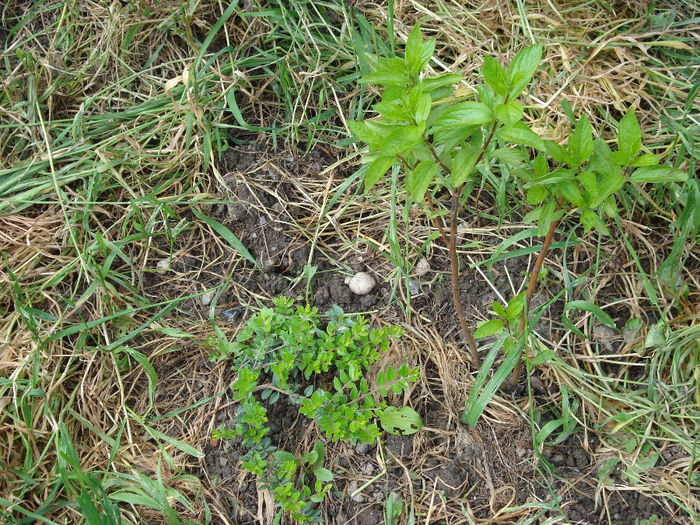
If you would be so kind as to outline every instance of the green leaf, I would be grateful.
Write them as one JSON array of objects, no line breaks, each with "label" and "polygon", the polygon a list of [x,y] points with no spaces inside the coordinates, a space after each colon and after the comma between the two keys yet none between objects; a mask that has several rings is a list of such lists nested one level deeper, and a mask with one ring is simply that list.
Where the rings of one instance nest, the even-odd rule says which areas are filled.
[{"label": "green leaf", "polygon": [[466,180],[473,171],[480,153],[480,148],[473,145],[457,152],[453,161],[451,175],[451,183],[454,189],[463,185]]},{"label": "green leaf", "polygon": [[377,71],[360,78],[359,82],[361,83],[374,84],[382,86],[389,86],[393,85],[400,86],[407,86],[409,82],[408,74],[404,72],[396,70],[385,70],[383,71]]},{"label": "green leaf", "polygon": [[314,476],[315,474],[316,479],[322,482],[329,482],[333,481],[334,477],[333,473],[329,470],[322,467],[320,467],[313,470]]},{"label": "green leaf", "polygon": [[411,125],[403,126],[395,126],[395,128],[386,138],[381,144],[378,149],[383,156],[394,155],[398,154],[409,149],[417,143],[421,139],[426,126],[422,124],[415,126]]},{"label": "green leaf", "polygon": [[422,80],[419,85],[423,91],[423,92],[428,93],[443,87],[451,86],[461,81],[463,76],[453,73],[448,73],[439,76]]},{"label": "green leaf", "polygon": [[624,177],[620,174],[611,174],[613,173],[599,176],[597,182],[597,193],[594,198],[590,201],[589,206],[592,208],[596,208],[612,195],[616,193],[621,189],[625,182]]},{"label": "green leaf", "polygon": [[531,80],[541,60],[542,54],[542,45],[533,45],[522,50],[518,53],[510,64],[506,72],[506,81],[509,87],[509,98],[513,99],[519,95]]},{"label": "green leaf", "polygon": [[369,166],[365,175],[365,179],[364,192],[367,193],[384,175],[394,162],[394,156],[383,156],[375,159]]},{"label": "green leaf", "polygon": [[566,303],[562,315],[562,322],[566,327],[581,338],[585,339],[586,337],[574,324],[567,315],[567,312],[574,310],[583,310],[592,313],[599,322],[609,327],[614,328],[616,327],[613,319],[598,306],[588,301],[581,300],[577,300]]},{"label": "green leaf", "polygon": [[398,434],[409,435],[418,432],[422,427],[422,421],[420,415],[414,410],[408,406],[398,409],[392,406],[388,406],[380,415],[380,422],[383,429],[389,433],[394,434]]},{"label": "green leaf", "polygon": [[597,214],[591,209],[585,209],[581,211],[580,219],[580,223],[584,226],[584,232],[587,233],[595,226],[596,222]]},{"label": "green leaf", "polygon": [[518,149],[512,148],[499,148],[491,153],[491,157],[493,157],[505,164],[509,164],[515,166],[519,165],[523,163],[528,160],[528,156],[524,153]]},{"label": "green leaf", "polygon": [[544,177],[549,167],[548,164],[547,159],[543,154],[538,154],[535,159],[533,163],[533,168],[536,176],[540,178]]},{"label": "green leaf", "polygon": [[419,87],[413,88],[409,97],[409,101],[411,105],[411,109],[413,118],[417,124],[422,124],[426,122],[431,110],[431,98],[429,94],[422,93]]},{"label": "green leaf", "polygon": [[494,117],[492,112],[486,105],[476,102],[462,102],[451,107],[446,110],[433,126],[433,130],[450,129],[469,126],[486,124],[493,121]]},{"label": "green leaf", "polygon": [[569,139],[568,148],[571,156],[572,166],[579,166],[589,158],[593,151],[593,146],[592,129],[589,121],[585,115],[577,123],[574,132]]},{"label": "green leaf", "polygon": [[524,291],[514,297],[510,299],[506,308],[506,318],[509,323],[511,323],[520,318],[526,302],[526,292]]},{"label": "green leaf", "polygon": [[507,125],[513,125],[521,119],[523,112],[523,106],[516,100],[512,100],[505,104],[497,104],[495,107],[495,114],[497,119]]},{"label": "green leaf", "polygon": [[537,185],[530,188],[527,192],[526,200],[529,205],[537,205],[541,203],[545,199],[547,195],[547,189],[541,185]]},{"label": "green leaf", "polygon": [[620,164],[615,159],[613,154],[605,141],[598,137],[594,142],[593,147],[593,152],[589,166],[596,172],[603,175],[620,175],[621,171]]},{"label": "green leaf", "polygon": [[428,62],[429,62],[433,55],[435,49],[436,43],[436,39],[432,38],[434,39],[429,39],[422,43],[422,47],[420,63],[418,71],[421,71]]},{"label": "green leaf", "polygon": [[473,334],[474,338],[478,339],[487,337],[492,335],[496,333],[502,329],[505,323],[500,319],[491,319],[480,324]]},{"label": "green leaf", "polygon": [[631,107],[619,122],[617,139],[618,143],[618,149],[621,155],[624,160],[623,164],[630,164],[641,149],[641,130],[635,114]]},{"label": "green leaf", "polygon": [[388,128],[369,121],[348,121],[348,127],[353,135],[372,147],[378,147],[388,135]]},{"label": "green leaf", "polygon": [[557,162],[561,163],[570,164],[571,157],[568,150],[559,144],[555,142],[550,140],[545,140],[544,144],[546,152]]},{"label": "green leaf", "polygon": [[420,72],[421,67],[422,47],[422,35],[419,24],[416,24],[409,34],[406,45],[405,52],[405,57],[406,63],[410,71],[414,73]]},{"label": "green leaf", "polygon": [[200,212],[192,206],[191,208],[193,214],[208,225],[223,238],[243,257],[257,267],[257,262],[240,240],[224,225],[218,221]]},{"label": "green leaf", "polygon": [[582,195],[577,184],[571,181],[564,181],[556,184],[556,191],[560,194],[574,206],[577,207],[582,207],[584,204],[583,196]]},{"label": "green leaf", "polygon": [[543,140],[526,125],[522,122],[517,122],[514,124],[509,126],[505,126],[499,129],[496,133],[496,137],[504,142],[528,146],[538,150],[545,150],[545,144]]},{"label": "green leaf", "polygon": [[507,90],[506,75],[505,71],[499,62],[488,54],[484,58],[482,69],[482,73],[486,82],[496,94],[497,94],[505,98]]},{"label": "green leaf", "polygon": [[425,194],[437,172],[439,167],[436,162],[429,160],[419,162],[414,170],[408,171],[406,178],[406,183],[407,189],[412,198],[415,202],[422,203],[424,199]]},{"label": "green leaf", "polygon": [[412,115],[404,106],[401,102],[397,100],[391,101],[381,101],[373,105],[372,109],[387,119],[405,122],[406,123],[410,122]]},{"label": "green leaf", "polygon": [[659,164],[659,159],[656,155],[652,154],[643,154],[636,159],[632,164],[633,167],[654,166]]},{"label": "green leaf", "polygon": [[681,182],[688,179],[688,175],[685,171],[665,165],[659,165],[655,166],[647,166],[641,167],[635,170],[630,177],[630,181],[634,183],[652,183],[675,182]]}]

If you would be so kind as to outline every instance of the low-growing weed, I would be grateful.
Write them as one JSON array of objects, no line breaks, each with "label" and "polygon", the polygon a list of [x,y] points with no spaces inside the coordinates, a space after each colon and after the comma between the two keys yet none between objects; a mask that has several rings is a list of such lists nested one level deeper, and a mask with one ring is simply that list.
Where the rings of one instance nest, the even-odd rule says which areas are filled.
[{"label": "low-growing weed", "polygon": [[374,442],[383,432],[411,434],[419,430],[422,423],[419,415],[410,407],[394,408],[386,400],[390,392],[399,394],[418,378],[418,368],[411,369],[405,364],[397,369],[390,366],[378,373],[375,385],[370,386],[365,376],[370,367],[389,349],[390,341],[402,335],[399,327],[370,328],[364,318],[346,316],[338,306],[331,310],[328,323],[322,328],[323,319],[315,307],[295,306],[290,298],[275,298],[273,308],[264,308],[249,319],[234,341],[229,341],[218,328],[218,350],[213,359],[231,361],[238,375],[232,386],[235,399],[240,401],[234,429],[220,428],[213,433],[215,438],[241,438],[248,451],[242,458],[243,468],[256,475],[262,484],[272,492],[283,513],[300,522],[317,520],[320,514],[315,507],[332,487],[333,473],[324,467],[324,444],[318,440],[310,452],[300,457],[278,448],[272,441],[266,407],[284,399],[292,405],[296,405],[300,414],[315,422],[320,432],[334,441]]}]

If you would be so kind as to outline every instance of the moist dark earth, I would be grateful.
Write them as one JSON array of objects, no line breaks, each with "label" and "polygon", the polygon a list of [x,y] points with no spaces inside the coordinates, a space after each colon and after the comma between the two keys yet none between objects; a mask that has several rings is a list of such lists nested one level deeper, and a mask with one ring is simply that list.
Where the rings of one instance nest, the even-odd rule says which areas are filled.
[{"label": "moist dark earth", "polygon": [[[426,387],[415,389],[408,401],[422,416],[425,428],[413,436],[385,436],[380,447],[327,442],[326,465],[335,475],[333,491],[323,504],[333,523],[370,524],[385,523],[384,502],[391,493],[414,494],[417,510],[435,509],[428,523],[467,523],[464,509],[469,508],[477,519],[516,524],[522,514],[508,514],[507,508],[538,500],[552,502],[556,493],[562,498],[541,513],[541,518],[563,516],[571,522],[593,524],[684,523],[667,502],[659,502],[633,490],[597,492],[597,470],[604,458],[597,457],[598,438],[579,431],[559,445],[533,452],[532,430],[524,418],[514,414],[502,421],[483,417],[475,429],[459,424],[460,407],[452,403],[457,386],[452,385],[444,367],[450,356],[434,357],[429,353],[416,362],[424,370]],[[309,238],[314,232],[309,200],[294,180],[317,176],[336,159],[320,150],[301,156],[267,154],[262,146],[252,144],[227,150],[220,165],[216,194],[224,202],[207,211],[236,235],[258,263],[259,269],[236,255],[231,246],[201,241],[194,232],[173,244],[171,269],[177,275],[188,275],[185,282],[153,272],[146,277],[147,289],[154,301],[182,295],[183,286],[193,293],[220,286],[212,311],[218,324],[232,330],[251,315],[245,305],[262,305],[281,293],[304,301],[306,280],[301,278],[304,265],[310,262],[319,269],[312,281],[309,299],[322,313],[337,304],[347,312],[377,312],[389,323],[406,322],[406,312],[401,306],[409,296],[412,322],[431,331],[435,348],[443,348],[441,341],[460,342],[449,287],[448,260],[436,249],[429,258],[430,272],[414,279],[413,297],[401,290],[392,298],[391,282],[385,280],[393,268],[386,258],[362,243],[344,252],[340,241],[326,235],[312,253]],[[237,440],[211,441],[208,437],[202,444],[207,457],[192,473],[210,482],[219,492],[216,504],[234,524],[259,523],[259,495],[253,477],[240,469],[239,457],[246,451]],[[528,266],[526,257],[497,262],[490,271],[493,286],[467,264],[463,269],[461,287],[472,323],[478,311],[485,311],[498,296],[511,297],[510,280],[521,282]],[[296,406],[281,401],[268,407],[273,444],[299,455],[308,452],[319,435],[309,421],[298,415]],[[369,295],[358,297],[350,292],[344,278],[356,271],[368,271],[380,282]],[[207,318],[213,306],[203,306],[199,296],[184,301],[170,315]],[[232,426],[237,406],[225,392],[211,426]],[[535,409],[549,418],[545,383],[534,373],[533,381]],[[549,319],[561,319],[561,303],[551,304],[536,329],[545,332],[562,328]],[[526,386],[515,392],[517,405],[525,408]],[[553,297],[545,287],[534,302],[542,305]],[[199,398],[218,394],[200,381]],[[204,360],[193,373],[205,376],[212,365]],[[611,485],[623,482],[619,471],[610,473]],[[376,477],[360,495],[350,496],[359,486]],[[225,385],[232,382],[236,373],[227,369]],[[172,247],[161,245],[160,250],[167,256]],[[386,474],[382,474],[381,457],[386,460]],[[347,177],[352,173],[340,172],[334,176]],[[300,235],[299,224],[310,236]],[[607,339],[601,346],[618,344]],[[359,191],[355,184],[346,191]]]}]

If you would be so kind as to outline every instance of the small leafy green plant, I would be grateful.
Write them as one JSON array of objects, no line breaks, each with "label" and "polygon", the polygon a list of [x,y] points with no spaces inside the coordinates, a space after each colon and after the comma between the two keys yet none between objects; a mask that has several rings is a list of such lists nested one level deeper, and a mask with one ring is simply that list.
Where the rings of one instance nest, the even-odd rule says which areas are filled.
[{"label": "small leafy green plant", "polygon": [[[468,95],[459,94],[452,87],[463,78],[452,72],[428,79],[423,72],[435,49],[435,39],[424,40],[418,25],[408,35],[404,57],[367,57],[375,70],[360,81],[382,87],[381,100],[371,108],[378,114],[374,118],[348,123],[352,134],[370,147],[365,159],[365,191],[369,191],[393,167],[403,172],[407,198],[424,207],[448,251],[451,265],[452,293],[458,320],[468,345],[474,367],[481,368],[479,352],[460,298],[457,222],[469,194],[488,180],[487,173],[514,173],[520,180],[527,204],[533,208],[523,216],[526,223],[535,223],[537,235],[544,237],[542,248],[532,268],[527,290],[506,307],[494,307],[497,317],[478,329],[479,337],[500,336],[507,357],[498,374],[503,382],[512,369],[510,385],[517,385],[529,327],[529,306],[542,265],[560,221],[565,218],[576,218],[586,232],[594,229],[602,235],[610,235],[604,217],[616,217],[618,212],[616,194],[627,184],[655,183],[684,180],[688,175],[681,170],[660,164],[657,155],[642,153],[641,129],[631,108],[618,123],[616,152],[601,138],[594,139],[591,124],[585,116],[577,120],[570,111],[575,127],[564,144],[544,139],[524,122],[524,107],[517,99],[530,83],[542,58],[542,46],[536,45],[520,50],[506,69],[491,55],[484,58],[482,72],[484,83]],[[519,195],[513,195],[513,201],[523,200]]]},{"label": "small leafy green plant", "polygon": [[240,402],[233,429],[219,428],[214,433],[215,438],[240,438],[249,451],[242,457],[243,467],[257,476],[264,486],[270,489],[283,512],[296,521],[316,521],[319,514],[315,506],[331,488],[333,474],[324,467],[324,445],[318,440],[312,450],[301,457],[277,448],[271,441],[266,406],[285,400],[297,408],[299,413],[315,422],[322,433],[333,441],[374,442],[383,432],[411,434],[418,431],[422,425],[420,417],[411,407],[396,408],[386,403],[389,392],[400,393],[419,377],[419,372],[405,364],[397,369],[390,366],[378,373],[376,384],[371,387],[365,376],[368,370],[388,348],[391,340],[402,335],[400,327],[369,328],[365,318],[348,316],[335,306],[324,329],[318,309],[307,306],[294,307],[292,299],[280,297],[273,301],[274,308],[264,308],[249,319],[234,341],[228,341],[218,327],[216,360],[230,360],[238,375],[232,386],[234,398]]}]

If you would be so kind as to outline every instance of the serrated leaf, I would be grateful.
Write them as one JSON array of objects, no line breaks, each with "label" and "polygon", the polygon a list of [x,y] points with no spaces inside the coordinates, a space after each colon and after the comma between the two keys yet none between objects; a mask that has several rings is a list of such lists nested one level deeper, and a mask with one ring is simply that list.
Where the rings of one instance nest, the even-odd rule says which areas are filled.
[{"label": "serrated leaf", "polygon": [[432,38],[434,39],[429,39],[422,43],[422,47],[419,71],[423,69],[425,65],[429,62],[432,57],[433,56],[436,44],[436,39]]},{"label": "serrated leaf", "polygon": [[378,102],[372,106],[372,109],[387,119],[401,121],[408,123],[411,119],[411,114],[399,101],[395,100],[388,102],[382,101]]},{"label": "serrated leaf", "polygon": [[528,159],[527,155],[518,149],[512,148],[500,148],[492,152],[490,156],[497,159],[505,164],[509,164],[514,166],[519,165],[523,163]]},{"label": "serrated leaf", "polygon": [[618,150],[624,160],[623,164],[630,164],[641,149],[641,130],[635,114],[631,107],[619,122],[617,139],[618,143]]},{"label": "serrated leaf", "polygon": [[383,429],[389,433],[394,434],[398,434],[409,435],[418,432],[422,427],[422,420],[419,414],[410,407],[405,407],[398,409],[389,405],[380,415],[380,422]]},{"label": "serrated leaf", "polygon": [[659,164],[659,159],[656,155],[652,154],[643,154],[636,159],[632,164],[633,167],[654,166]]},{"label": "serrated leaf", "polygon": [[614,155],[604,140],[598,137],[594,142],[593,147],[593,153],[589,165],[591,169],[600,174],[605,175],[620,175],[621,171],[620,164],[615,160]]},{"label": "serrated leaf", "polygon": [[569,140],[568,147],[570,153],[573,166],[579,166],[589,158],[593,151],[593,147],[592,128],[589,121],[585,115],[578,120],[575,129]]},{"label": "serrated leaf", "polygon": [[513,125],[521,119],[523,112],[523,107],[517,100],[512,100],[505,104],[497,104],[495,107],[495,114],[497,119],[507,125]]},{"label": "serrated leaf", "polygon": [[462,80],[462,76],[455,73],[448,73],[436,77],[424,79],[421,81],[419,85],[425,93],[431,92],[437,89],[454,85]]},{"label": "serrated leaf", "polygon": [[380,145],[388,134],[387,129],[377,125],[378,124],[367,121],[348,121],[348,127],[353,135],[372,147],[376,147]]},{"label": "serrated leaf", "polygon": [[550,140],[545,140],[544,144],[546,152],[556,161],[562,163],[569,164],[570,160],[570,155],[567,149],[563,147],[559,144],[555,142]]},{"label": "serrated leaf", "polygon": [[522,50],[516,55],[510,64],[506,72],[506,81],[509,87],[509,98],[513,99],[518,96],[529,83],[533,77],[541,60],[542,54],[542,45],[533,45]]},{"label": "serrated leaf", "polygon": [[385,70],[383,71],[377,71],[364,76],[359,81],[360,83],[373,84],[384,86],[389,86],[393,85],[398,86],[408,86],[409,80],[407,73],[395,70]]},{"label": "serrated leaf", "polygon": [[542,154],[538,154],[535,159],[533,163],[533,168],[536,176],[541,178],[545,176],[549,167],[546,157]]},{"label": "serrated leaf", "polygon": [[612,195],[616,193],[621,189],[625,182],[624,176],[623,178],[621,174],[608,174],[599,176],[597,182],[597,195],[590,201],[589,206],[592,208],[596,208]]},{"label": "serrated leaf", "polygon": [[462,102],[447,109],[435,123],[432,130],[451,129],[470,126],[482,125],[492,121],[494,117],[492,112],[486,105],[476,102]]},{"label": "serrated leaf", "polygon": [[458,151],[453,161],[451,175],[451,183],[454,189],[463,185],[466,180],[473,171],[480,153],[479,147],[471,146]]},{"label": "serrated leaf", "polygon": [[419,162],[414,170],[409,171],[406,176],[406,183],[407,189],[413,200],[418,203],[422,203],[424,199],[425,194],[437,172],[439,167],[436,162],[429,160]]},{"label": "serrated leaf", "polygon": [[584,204],[583,197],[581,193],[577,184],[571,181],[565,181],[557,184],[556,188],[559,194],[560,194],[574,206],[577,207],[582,207]]},{"label": "serrated leaf", "polygon": [[489,55],[485,55],[482,69],[482,73],[485,81],[494,92],[500,96],[505,97],[507,92],[506,74],[504,69],[498,61]]},{"label": "serrated leaf", "polygon": [[525,307],[526,297],[526,292],[521,292],[510,300],[506,308],[506,320],[511,323],[520,318],[522,312]]},{"label": "serrated leaf", "polygon": [[496,333],[502,329],[504,325],[503,321],[500,319],[491,319],[480,324],[474,332],[473,334],[474,338],[478,339],[488,337]]},{"label": "serrated leaf", "polygon": [[422,33],[419,24],[416,24],[408,36],[405,51],[405,57],[406,63],[410,71],[414,73],[419,72],[421,68],[422,44]]},{"label": "serrated leaf", "polygon": [[505,126],[499,129],[496,133],[496,137],[504,142],[528,146],[538,150],[545,150],[545,142],[534,132],[526,125],[522,122],[517,122],[514,124],[509,126]]},{"label": "serrated leaf", "polygon": [[320,467],[313,470],[314,475],[316,479],[322,482],[329,482],[333,481],[334,477],[333,473],[329,470],[322,467]]},{"label": "serrated leaf", "polygon": [[499,303],[495,301],[492,304],[492,309],[499,317],[504,318],[505,318],[506,314],[504,307]]},{"label": "serrated leaf", "polygon": [[534,206],[539,204],[546,198],[547,194],[547,189],[541,185],[537,185],[530,188],[527,192],[526,200],[528,204]]},{"label": "serrated leaf", "polygon": [[580,223],[584,226],[584,232],[587,233],[595,226],[597,215],[593,210],[589,209],[585,209],[581,211],[580,219]]},{"label": "serrated leaf", "polygon": [[394,162],[394,156],[383,156],[375,159],[369,166],[365,175],[365,179],[364,192],[366,193],[383,177]]},{"label": "serrated leaf", "polygon": [[397,126],[386,138],[379,147],[380,153],[385,156],[394,155],[398,154],[409,149],[413,146],[420,140],[425,129],[425,124],[415,126],[411,125],[405,126]]},{"label": "serrated leaf", "polygon": [[688,179],[688,175],[685,171],[665,165],[658,165],[654,166],[647,166],[641,167],[635,170],[630,177],[630,181],[634,183],[653,183],[676,182],[681,182]]}]

